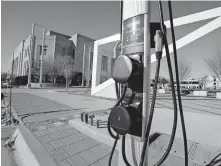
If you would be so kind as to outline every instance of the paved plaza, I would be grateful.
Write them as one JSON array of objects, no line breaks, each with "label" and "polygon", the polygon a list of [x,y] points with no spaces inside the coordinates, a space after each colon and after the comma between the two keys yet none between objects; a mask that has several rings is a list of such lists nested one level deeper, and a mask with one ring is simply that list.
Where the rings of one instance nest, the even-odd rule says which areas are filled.
[{"label": "paved plaza", "polygon": [[[82,133],[68,124],[67,125],[68,119],[73,119],[75,115],[81,113],[85,109],[75,109],[68,106],[49,99],[40,97],[29,93],[14,93],[12,99],[12,105],[14,109],[18,114],[19,118],[23,118],[24,125],[28,127],[35,137],[39,140],[42,145],[59,166],[69,166],[73,165],[86,166],[90,165],[93,166],[107,166],[111,147],[105,144],[99,142],[93,139]],[[114,154],[112,165],[115,166],[117,165],[117,155],[118,157],[117,150]]]},{"label": "paved plaza", "polygon": [[[107,166],[110,152],[112,148],[95,140],[82,133],[68,124],[60,121],[54,120],[48,120],[46,121],[42,121],[38,123],[30,123],[26,124],[36,137],[50,154],[51,156],[59,166],[70,166],[74,165],[81,166]],[[117,166],[117,157],[118,155],[116,151],[113,158],[113,166]]]},{"label": "paved plaza", "polygon": [[[12,106],[19,116],[23,120],[24,124],[32,133],[59,166],[70,166],[77,165],[82,166],[86,165],[97,166],[104,166],[108,165],[109,155],[112,147],[103,143],[98,139],[94,139],[87,134],[68,124],[69,119],[75,119],[81,112],[92,112],[96,115],[102,116],[102,112],[107,112],[115,102],[114,100],[108,100],[85,96],[75,95],[74,92],[70,93],[53,90],[33,90],[22,92],[19,90],[14,90],[12,97]],[[220,101],[212,98],[197,97],[189,96],[182,96],[184,111],[188,118],[194,114],[194,116],[200,115],[220,117],[221,111],[221,106]],[[165,94],[163,95],[158,95],[156,102],[156,115],[153,125],[153,129],[156,130],[160,127],[169,132],[165,134],[170,134],[171,130],[167,125],[162,126],[155,120],[160,121],[164,124],[167,123],[168,114],[172,114],[172,101],[170,95]],[[204,153],[202,149],[206,149],[198,143],[189,141],[190,149],[189,154],[191,158],[190,165],[198,164],[204,162],[205,157],[207,164],[218,151],[213,149],[213,153],[207,152]],[[182,140],[177,138],[172,153],[169,158],[164,164],[164,166],[174,165],[174,166],[183,161],[183,145]],[[168,143],[169,135],[162,135],[158,141],[150,147],[153,160],[149,161],[154,163],[157,159],[165,150]],[[118,161],[118,152],[116,151],[113,159],[112,166],[117,165]],[[197,156],[193,153],[196,152],[201,155]],[[162,115],[166,117],[162,120]],[[104,115],[105,119],[107,116],[105,113]],[[98,130],[107,130],[105,128]],[[178,128],[178,137],[180,132]],[[201,157],[203,154],[204,158]]]}]

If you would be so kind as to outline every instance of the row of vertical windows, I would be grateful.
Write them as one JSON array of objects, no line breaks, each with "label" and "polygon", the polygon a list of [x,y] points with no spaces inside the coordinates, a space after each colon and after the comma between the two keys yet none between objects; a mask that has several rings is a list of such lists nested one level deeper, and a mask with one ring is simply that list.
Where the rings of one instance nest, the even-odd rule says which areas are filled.
[{"label": "row of vertical windows", "polygon": [[101,71],[107,71],[108,67],[108,57],[103,55],[102,56],[101,69]]},{"label": "row of vertical windows", "polygon": [[[107,71],[108,69],[108,57],[103,55],[102,56],[102,60],[101,67],[101,71]],[[114,58],[111,58],[111,69],[113,66],[114,62]]]}]

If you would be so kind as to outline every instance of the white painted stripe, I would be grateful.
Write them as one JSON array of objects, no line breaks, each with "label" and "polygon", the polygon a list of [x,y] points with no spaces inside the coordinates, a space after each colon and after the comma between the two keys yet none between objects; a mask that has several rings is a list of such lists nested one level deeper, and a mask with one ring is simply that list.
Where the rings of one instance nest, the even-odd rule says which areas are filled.
[{"label": "white painted stripe", "polygon": [[[176,40],[176,45],[177,51],[180,47],[181,48],[205,35],[221,27],[221,17],[218,17],[218,18],[201,27],[185,36],[177,41]],[[156,60],[155,54],[152,54],[151,57],[151,63],[155,62]],[[171,43],[169,46],[169,52],[172,53],[173,51],[173,47]],[[163,49],[163,53],[162,57],[164,57],[166,55],[165,50],[166,49]]]},{"label": "white painted stripe", "polygon": [[[192,42],[209,33],[220,27],[221,27],[221,17],[220,17],[216,19],[203,26],[192,32],[180,39],[176,42],[177,48],[177,49],[181,48],[186,45]],[[95,86],[92,88],[91,95],[92,95],[98,92],[114,83],[114,80],[111,78],[96,87]],[[152,54],[151,57],[151,63],[155,62],[156,60],[155,54]],[[169,50],[171,54],[173,51],[173,47],[171,43],[169,46]],[[164,48],[162,57],[166,56],[165,49]],[[95,75],[96,75],[96,73],[92,73]],[[95,57],[94,61],[96,59]],[[95,79],[94,81],[96,81]]]},{"label": "white painted stripe", "polygon": [[[177,26],[183,25],[196,22],[209,19],[216,17],[217,17],[221,16],[221,7],[216,7],[218,8],[211,9],[201,12],[196,13],[189,15],[181,17],[174,19],[173,18],[174,26],[174,27]],[[170,29],[170,21],[168,20],[169,21],[165,21],[164,23],[168,29],[169,27]]]},{"label": "white painted stripe", "polygon": [[106,88],[111,85],[115,83],[115,81],[111,78],[106,81],[100,84],[91,90],[91,95],[93,95],[102,90],[105,88]]},{"label": "white painted stripe", "polygon": [[92,74],[92,80],[91,91],[91,95],[95,94],[92,92],[96,89],[96,85],[97,79],[96,80],[97,72],[97,68],[98,54],[98,41],[95,41],[94,44],[94,55],[93,59]]},{"label": "white painted stripe", "polygon": [[[97,68],[98,52],[98,46],[104,44],[116,41],[119,41],[120,39],[120,34],[115,34],[115,35],[105,38],[95,41],[94,46],[94,54],[93,63],[92,78],[92,82],[91,95],[92,95],[98,92],[99,87],[101,87],[103,86],[99,86],[102,85],[103,83],[101,84],[97,86],[96,87],[97,78],[96,80],[97,74]],[[111,81],[114,83],[114,80]],[[106,82],[108,81],[105,81],[104,83]],[[106,83],[108,84],[110,82]],[[102,91],[103,88],[101,88]]]},{"label": "white painted stripe", "polygon": [[[185,16],[179,18],[173,19],[174,23],[174,27],[187,24],[193,23],[199,21],[206,20],[212,18],[217,17],[219,17],[205,25],[190,33],[177,41],[176,40],[177,49],[181,48],[186,45],[194,41],[207,34],[220,27],[221,27],[221,17],[221,7],[216,7],[218,8],[211,9],[204,11],[192,14]],[[95,55],[93,63],[92,85],[91,95],[92,95],[98,92],[114,83],[114,81],[112,78],[108,80],[97,86],[96,85],[97,64],[97,60],[98,56],[97,57],[98,49],[98,45],[104,44],[120,40],[120,34],[117,34],[100,40],[95,41],[94,51],[94,55]],[[155,62],[156,61],[155,54],[151,54],[151,63]],[[167,28],[170,28],[170,24],[169,20],[164,22]],[[172,43],[169,47],[170,53],[172,53],[173,52]],[[163,58],[166,54],[165,53],[165,48],[163,52]]]},{"label": "white painted stripe", "polygon": [[95,41],[99,44],[98,45],[104,44],[112,42],[119,40],[120,40],[120,34],[115,34],[115,35],[105,38],[104,38],[100,40]]}]

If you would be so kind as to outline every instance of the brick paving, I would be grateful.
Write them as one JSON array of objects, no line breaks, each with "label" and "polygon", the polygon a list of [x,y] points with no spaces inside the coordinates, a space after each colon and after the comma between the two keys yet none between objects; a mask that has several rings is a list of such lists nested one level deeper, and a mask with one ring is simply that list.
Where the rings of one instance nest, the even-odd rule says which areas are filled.
[{"label": "brick paving", "polygon": [[[111,151],[111,147],[101,143],[87,136],[71,126],[67,124],[68,118],[74,118],[66,114],[71,111],[73,115],[79,113],[79,110],[71,108],[71,107],[57,102],[52,100],[26,93],[14,93],[12,96],[12,105],[13,107],[19,115],[34,113],[34,114],[24,119],[23,120],[24,124],[26,125],[36,138],[59,166],[104,166],[108,164],[109,155]],[[114,155],[113,160],[112,166],[117,165],[117,150]],[[47,113],[37,115],[35,113],[41,113],[46,111]],[[64,111],[59,113],[53,113],[53,111]]]},{"label": "brick paving", "polygon": [[[26,125],[33,133],[36,138],[41,142],[44,147],[59,166],[99,166],[104,166],[108,165],[108,160],[111,149],[112,148],[104,144],[102,144],[78,131],[78,130],[65,123],[65,119],[60,118],[55,118],[49,114],[41,116],[34,116],[33,120],[38,119],[38,122],[27,122]],[[45,111],[62,110],[75,110],[68,106],[60,104],[54,101],[46,99],[29,94],[17,94],[17,99],[13,98],[13,106],[19,114],[29,113],[33,113]],[[166,161],[163,165],[165,166],[172,165],[182,165],[183,159],[183,153],[179,153],[183,150],[182,144],[178,142],[174,144],[179,146],[177,147],[173,146],[172,150],[172,154]],[[162,143],[168,142],[168,137],[162,137],[163,140],[157,139],[153,145],[156,145],[152,149],[151,155],[152,160],[151,161],[154,165],[158,161],[161,156],[159,154],[165,150],[166,148],[166,144],[162,145]],[[208,155],[200,152],[204,151],[197,144],[189,143],[189,147],[195,147],[189,149],[191,153],[189,154],[192,161],[194,161],[200,165],[205,158],[209,158],[207,162],[209,161],[211,157],[207,157]],[[112,166],[117,165],[117,152],[114,153],[113,159]],[[164,147],[163,151],[158,150],[157,146],[162,146]],[[162,104],[171,104],[167,100]],[[216,101],[213,106],[220,106]],[[196,152],[201,155],[192,155]],[[198,104],[202,105],[200,100]],[[64,112],[58,115],[64,115]],[[205,109],[204,106],[199,106]],[[180,149],[177,151],[174,149]],[[216,154],[217,152],[213,153]]]},{"label": "brick paving", "polygon": [[[38,139],[54,160],[59,166],[107,166],[109,157],[111,151],[111,147],[95,140],[82,133],[68,124],[59,121],[52,123],[52,127],[48,128],[41,127],[44,122],[40,122],[29,130],[33,131],[34,136]],[[113,158],[112,166],[117,166],[117,151],[115,151]]]}]

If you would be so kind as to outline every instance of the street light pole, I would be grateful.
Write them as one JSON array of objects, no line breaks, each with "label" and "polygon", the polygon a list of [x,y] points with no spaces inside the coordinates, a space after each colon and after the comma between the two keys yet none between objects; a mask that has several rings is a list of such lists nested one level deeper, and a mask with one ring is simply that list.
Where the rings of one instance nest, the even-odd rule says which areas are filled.
[{"label": "street light pole", "polygon": [[12,97],[12,82],[13,76],[13,72],[14,68],[13,70],[14,66],[14,54],[13,52],[12,66],[11,76],[10,81],[10,121],[12,124],[11,111]]},{"label": "street light pole", "polygon": [[82,85],[81,85],[83,88],[84,84],[85,70],[85,58],[86,50],[86,46],[84,43],[84,49],[83,58],[83,62],[82,75]]},{"label": "street light pole", "polygon": [[47,29],[43,28],[43,34],[42,43],[42,47],[41,60],[40,73],[40,81],[39,79],[40,86],[40,88],[42,84],[43,70],[43,60],[44,52],[45,38],[45,30]]},{"label": "street light pole", "polygon": [[30,48],[29,61],[29,66],[28,81],[28,88],[32,87],[31,86],[30,82],[31,84],[31,76],[32,62],[33,53],[34,41],[33,42],[34,38],[34,31],[35,25],[33,22],[32,26],[31,39],[29,40],[31,40],[30,44]]}]

